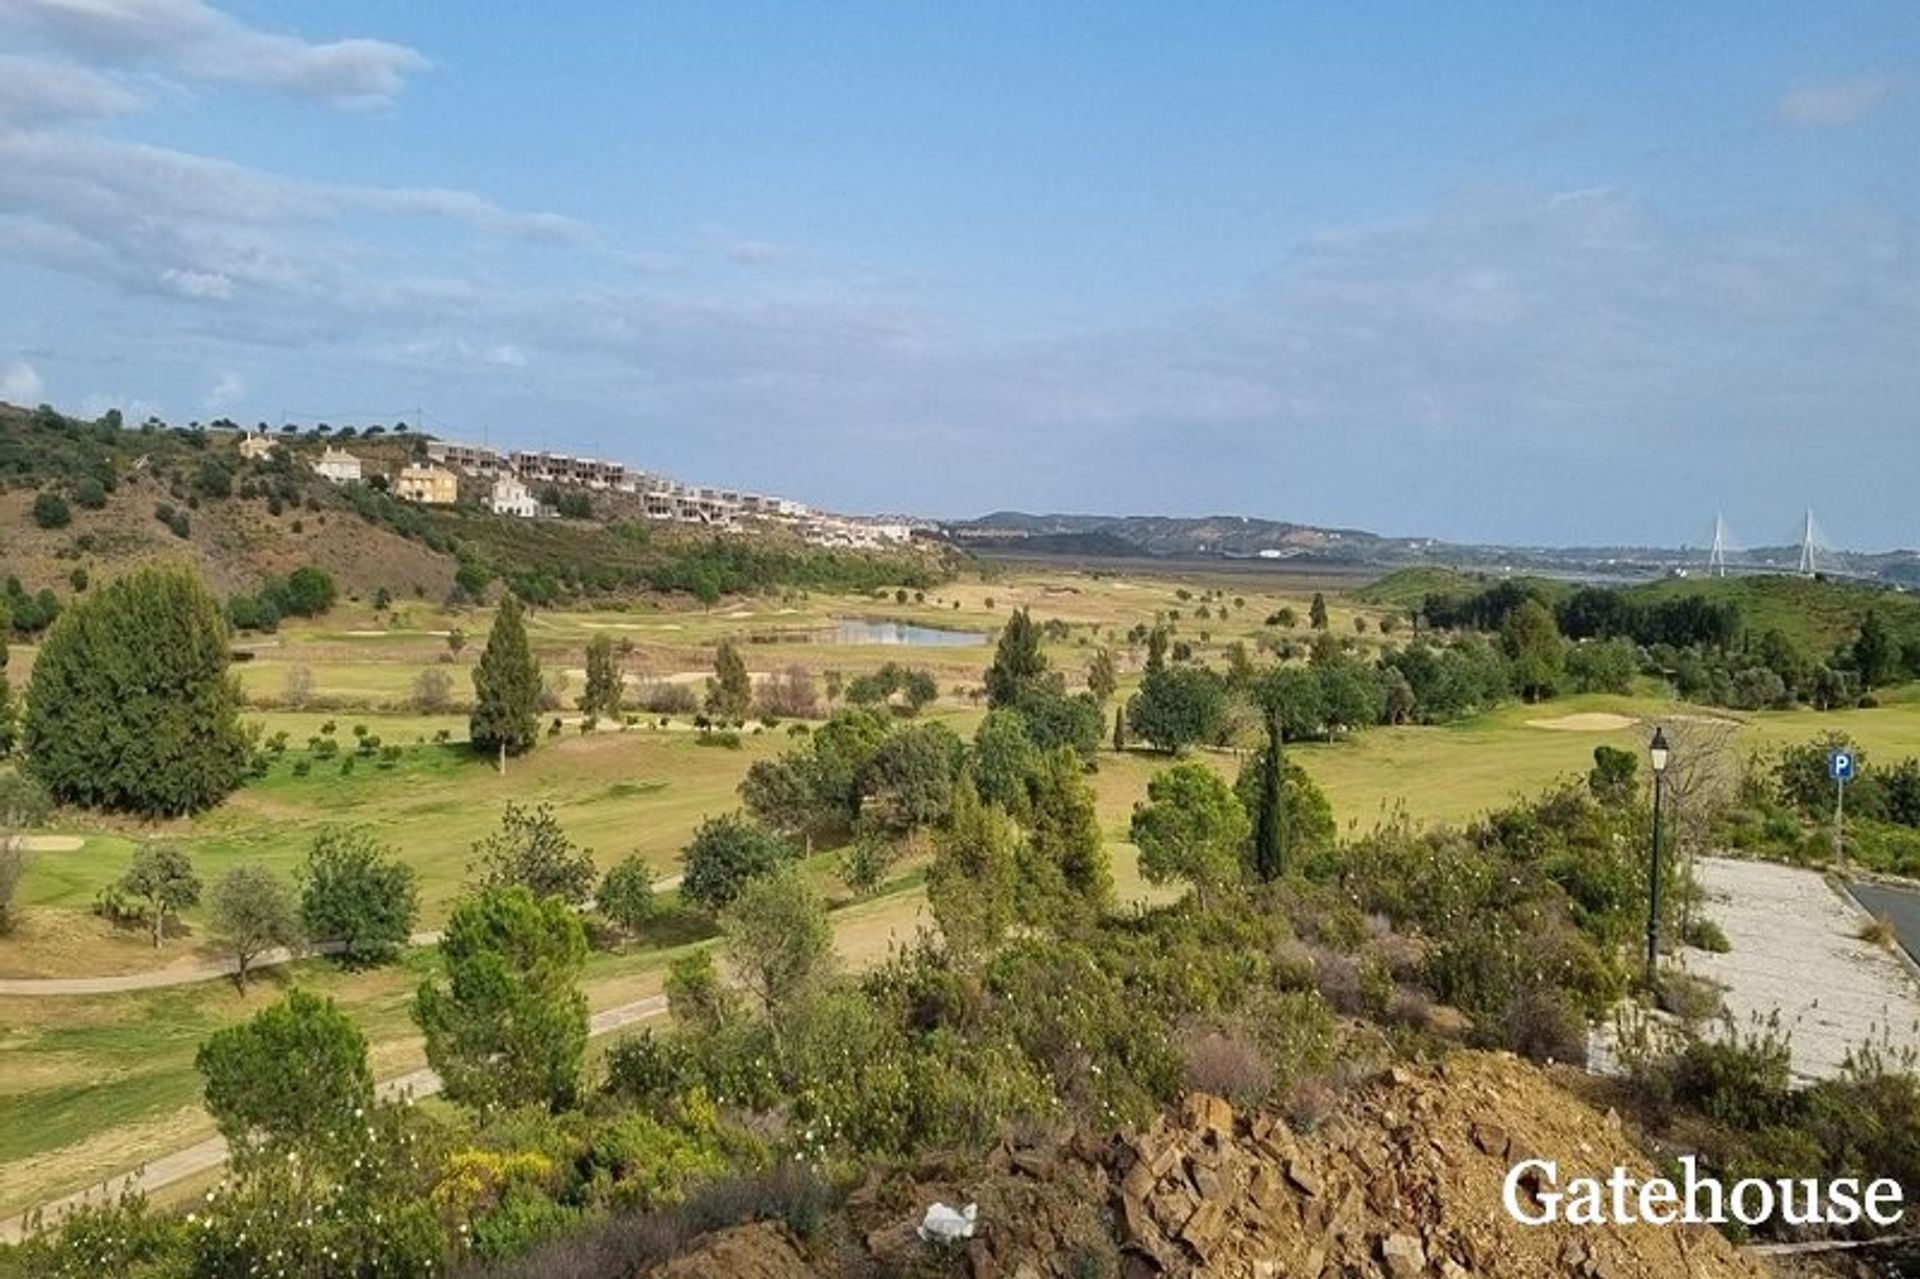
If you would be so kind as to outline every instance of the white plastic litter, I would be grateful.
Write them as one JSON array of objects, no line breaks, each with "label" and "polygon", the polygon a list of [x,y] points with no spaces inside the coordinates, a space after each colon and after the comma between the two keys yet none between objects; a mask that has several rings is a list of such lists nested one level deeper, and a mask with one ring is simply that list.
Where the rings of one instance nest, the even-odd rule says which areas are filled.
[{"label": "white plastic litter", "polygon": [[978,1205],[971,1202],[959,1211],[941,1202],[934,1202],[927,1210],[917,1235],[924,1241],[946,1244],[973,1237]]}]

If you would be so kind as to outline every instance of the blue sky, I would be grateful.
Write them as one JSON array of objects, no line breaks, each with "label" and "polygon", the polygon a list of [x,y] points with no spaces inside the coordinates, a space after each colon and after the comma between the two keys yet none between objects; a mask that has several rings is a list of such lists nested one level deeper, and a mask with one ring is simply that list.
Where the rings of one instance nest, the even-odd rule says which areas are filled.
[{"label": "blue sky", "polygon": [[1786,540],[1809,502],[1835,541],[1868,548],[1920,543],[1911,489],[1920,453],[1920,5],[685,4],[203,3],[198,0],[0,0],[0,398],[186,419],[425,421],[443,434],[612,455],[689,478],[772,490],[840,508],[960,515],[1000,508],[1257,515],[1465,540],[1700,542],[1719,508],[1747,543]]}]

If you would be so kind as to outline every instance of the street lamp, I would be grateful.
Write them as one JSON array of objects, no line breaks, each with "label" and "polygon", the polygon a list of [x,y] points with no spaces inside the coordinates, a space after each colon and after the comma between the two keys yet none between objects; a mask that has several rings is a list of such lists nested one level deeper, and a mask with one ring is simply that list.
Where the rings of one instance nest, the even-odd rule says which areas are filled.
[{"label": "street lamp", "polygon": [[1646,939],[1646,979],[1650,990],[1654,988],[1656,980],[1660,907],[1661,861],[1661,819],[1664,791],[1664,775],[1670,759],[1670,750],[1662,727],[1657,726],[1649,747],[1649,756],[1654,778],[1654,794],[1650,872],[1650,900]]}]

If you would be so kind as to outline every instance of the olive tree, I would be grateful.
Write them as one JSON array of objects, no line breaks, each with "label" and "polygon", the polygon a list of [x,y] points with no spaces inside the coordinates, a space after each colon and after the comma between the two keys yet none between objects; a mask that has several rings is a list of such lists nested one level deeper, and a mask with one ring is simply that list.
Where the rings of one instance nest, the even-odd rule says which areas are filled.
[{"label": "olive tree", "polygon": [[154,947],[162,946],[167,919],[198,902],[202,885],[186,854],[178,848],[165,845],[146,845],[137,852],[129,869],[117,883],[118,889],[142,902],[151,925]]},{"label": "olive tree", "polygon": [[293,888],[270,868],[257,864],[240,864],[230,869],[216,882],[209,898],[209,915],[213,933],[236,958],[236,984],[244,991],[252,962],[274,947],[294,947],[300,939],[299,911]]}]

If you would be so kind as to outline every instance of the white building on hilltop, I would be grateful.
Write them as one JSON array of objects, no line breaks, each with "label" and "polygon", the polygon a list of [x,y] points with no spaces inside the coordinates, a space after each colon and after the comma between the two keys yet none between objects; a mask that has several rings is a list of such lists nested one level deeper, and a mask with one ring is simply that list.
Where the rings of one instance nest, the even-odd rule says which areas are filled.
[{"label": "white building on hilltop", "polygon": [[335,484],[357,482],[362,479],[362,464],[359,458],[343,450],[336,449],[329,445],[324,448],[315,470],[321,477]]},{"label": "white building on hilltop", "polygon": [[523,483],[510,475],[500,475],[494,482],[489,502],[490,508],[494,513],[524,518],[533,518],[539,514],[539,504]]}]

